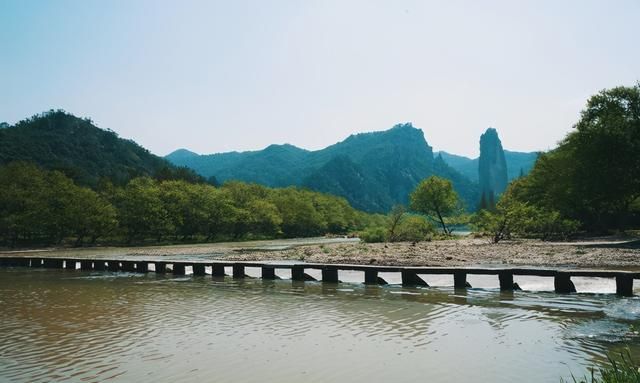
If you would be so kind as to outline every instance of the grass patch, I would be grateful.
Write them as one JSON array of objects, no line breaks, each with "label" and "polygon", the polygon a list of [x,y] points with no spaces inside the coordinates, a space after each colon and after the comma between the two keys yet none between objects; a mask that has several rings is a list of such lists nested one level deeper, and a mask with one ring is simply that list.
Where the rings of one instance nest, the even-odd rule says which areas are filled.
[{"label": "grass patch", "polygon": [[592,367],[590,377],[577,378],[572,375],[572,381],[566,381],[562,378],[560,383],[566,383],[570,382],[577,383],[640,383],[640,367],[636,361],[635,363],[628,349],[626,352],[621,352],[619,361],[608,355],[608,364],[598,369]]}]

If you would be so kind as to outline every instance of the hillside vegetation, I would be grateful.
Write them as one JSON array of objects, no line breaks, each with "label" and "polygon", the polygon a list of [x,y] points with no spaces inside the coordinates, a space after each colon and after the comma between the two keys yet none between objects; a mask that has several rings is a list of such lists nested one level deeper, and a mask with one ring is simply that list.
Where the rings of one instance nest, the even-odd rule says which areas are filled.
[{"label": "hillside vegetation", "polygon": [[180,179],[196,182],[204,182],[204,178],[189,169],[175,166],[166,160],[151,153],[131,140],[122,139],[114,132],[96,127],[91,120],[79,118],[60,110],[43,113],[21,121],[12,126],[6,126],[0,130],[0,165],[15,161],[22,161],[34,163],[43,168],[60,171],[81,185],[96,187],[101,180],[107,180],[121,186],[135,177],[148,176],[160,179]]}]

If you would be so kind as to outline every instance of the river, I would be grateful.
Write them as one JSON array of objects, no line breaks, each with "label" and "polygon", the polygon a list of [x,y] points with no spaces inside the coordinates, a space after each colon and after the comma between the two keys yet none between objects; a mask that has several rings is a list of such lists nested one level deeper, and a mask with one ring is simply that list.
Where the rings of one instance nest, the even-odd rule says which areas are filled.
[{"label": "river", "polygon": [[[594,279],[576,280],[579,291],[596,290],[600,293],[560,295],[545,291],[548,281],[522,279],[517,281],[526,291],[500,293],[494,281],[483,277],[470,279],[473,289],[454,291],[441,276],[428,281],[436,288],[403,288],[399,285],[363,286],[358,275],[341,274],[342,284],[300,283],[288,280],[264,281],[260,279],[225,280],[187,276],[177,278],[167,275],[14,268],[0,269],[0,382],[46,382],[55,381],[88,382],[344,382],[559,382],[560,377],[583,376],[589,367],[629,346],[639,356],[640,298],[619,298],[609,292],[611,282]],[[396,282],[391,274],[387,280]]]}]

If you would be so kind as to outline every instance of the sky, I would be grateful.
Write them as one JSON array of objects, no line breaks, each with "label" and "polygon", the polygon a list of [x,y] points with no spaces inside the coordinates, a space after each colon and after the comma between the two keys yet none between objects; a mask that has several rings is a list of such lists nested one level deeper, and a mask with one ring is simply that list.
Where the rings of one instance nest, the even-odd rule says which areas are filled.
[{"label": "sky", "polygon": [[261,149],[269,145],[287,143],[313,150],[333,144],[355,133],[385,130],[398,123],[410,122],[424,131],[428,143],[436,150],[477,157],[480,134],[489,126],[496,128],[506,149],[521,151],[549,150],[572,129],[589,96],[609,87],[634,85],[640,78],[640,1],[539,0],[535,1],[289,0],[164,1],[156,0],[0,0],[0,121],[14,122],[47,110],[60,108],[134,140],[160,156],[182,147],[203,154]]}]

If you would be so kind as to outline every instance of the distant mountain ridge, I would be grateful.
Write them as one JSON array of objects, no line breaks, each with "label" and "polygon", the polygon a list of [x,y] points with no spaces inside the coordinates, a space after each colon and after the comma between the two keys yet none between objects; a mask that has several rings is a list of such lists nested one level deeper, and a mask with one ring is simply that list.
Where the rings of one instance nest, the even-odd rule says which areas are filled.
[{"label": "distant mountain ridge", "polygon": [[434,158],[432,149],[425,140],[423,132],[409,124],[397,125],[385,131],[355,134],[338,143],[317,151],[309,151],[290,145],[271,145],[263,150],[246,152],[234,152],[206,155],[198,155],[183,149],[171,153],[165,158],[177,165],[186,166],[206,177],[214,176],[221,182],[234,179],[262,184],[273,187],[300,186],[327,193],[343,196],[355,207],[366,211],[386,212],[395,204],[408,202],[408,195],[420,180],[435,174],[451,179],[455,187],[468,206],[474,208],[478,195],[477,185],[440,160]]}]

